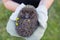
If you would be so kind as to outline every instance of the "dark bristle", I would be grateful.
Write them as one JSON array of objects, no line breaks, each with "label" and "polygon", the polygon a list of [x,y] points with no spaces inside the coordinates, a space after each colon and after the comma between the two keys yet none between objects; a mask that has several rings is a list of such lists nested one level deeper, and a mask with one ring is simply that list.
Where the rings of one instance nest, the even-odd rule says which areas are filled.
[{"label": "dark bristle", "polygon": [[18,19],[16,22],[20,25],[16,26],[16,30],[19,35],[24,37],[28,37],[32,35],[34,31],[38,28],[39,24],[40,23],[36,21],[38,21],[37,15],[37,11],[36,13],[35,7],[28,5],[22,9],[18,15],[18,18],[20,18],[18,23]]}]

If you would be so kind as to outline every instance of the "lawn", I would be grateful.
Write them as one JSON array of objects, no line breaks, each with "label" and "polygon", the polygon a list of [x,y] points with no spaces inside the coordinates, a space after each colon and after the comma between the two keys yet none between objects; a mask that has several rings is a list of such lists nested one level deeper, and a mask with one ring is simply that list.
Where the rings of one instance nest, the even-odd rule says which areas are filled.
[{"label": "lawn", "polygon": [[[41,40],[60,40],[60,0],[55,0],[54,4],[53,4],[49,10],[49,14],[48,25],[47,29],[44,35]],[[9,35],[6,31],[6,29],[5,29],[10,15],[11,15],[12,12],[6,9],[3,4],[0,3],[0,40],[24,40],[24,39],[16,37],[13,37]]]}]

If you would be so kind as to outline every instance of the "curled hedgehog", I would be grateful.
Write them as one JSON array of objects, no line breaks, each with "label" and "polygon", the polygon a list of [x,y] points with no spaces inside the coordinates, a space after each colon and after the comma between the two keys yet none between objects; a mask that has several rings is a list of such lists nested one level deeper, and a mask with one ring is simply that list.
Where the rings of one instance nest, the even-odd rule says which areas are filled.
[{"label": "curled hedgehog", "polygon": [[39,25],[38,19],[38,15],[36,11],[34,6],[30,5],[27,5],[23,8],[22,9],[19,13],[17,18],[16,19],[16,28],[15,26],[16,31],[20,36],[27,37],[31,36],[38,27]]}]

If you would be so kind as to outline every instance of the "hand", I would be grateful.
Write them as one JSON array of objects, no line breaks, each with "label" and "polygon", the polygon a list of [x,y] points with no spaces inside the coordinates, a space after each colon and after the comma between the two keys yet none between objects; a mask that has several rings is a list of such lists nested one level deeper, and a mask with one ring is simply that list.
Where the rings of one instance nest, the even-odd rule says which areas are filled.
[{"label": "hand", "polygon": [[[30,37],[24,37],[26,40],[40,40],[44,34],[44,33],[47,27],[47,19],[48,19],[48,16],[47,16],[47,9],[45,8],[46,7],[41,5],[39,7],[36,8],[36,10],[38,14],[38,21],[39,21],[39,23],[41,24],[40,27],[38,27],[35,31]],[[16,11],[14,12],[14,15],[13,14],[11,15],[12,17],[10,17],[9,22],[8,21],[7,28],[6,29],[7,29],[7,31],[11,36],[21,37],[16,33],[16,30],[15,30],[15,21],[18,14],[16,15],[16,13],[18,13],[19,9],[18,9],[19,7],[16,9]],[[15,15],[15,16],[14,15]]]},{"label": "hand", "polygon": [[15,13],[14,11],[10,17],[11,20],[16,21],[16,19],[20,11],[24,6],[25,8],[25,4],[23,3],[22,3],[16,8]]}]

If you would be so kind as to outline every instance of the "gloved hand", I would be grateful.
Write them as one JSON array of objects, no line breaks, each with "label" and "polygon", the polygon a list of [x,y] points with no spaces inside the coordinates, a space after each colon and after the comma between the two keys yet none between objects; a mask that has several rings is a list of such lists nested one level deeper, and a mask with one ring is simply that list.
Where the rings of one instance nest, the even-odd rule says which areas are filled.
[{"label": "gloved hand", "polygon": [[38,21],[40,22],[43,27],[43,28],[47,26],[48,14],[48,10],[45,5],[39,5],[36,9],[36,10],[38,14]]},{"label": "gloved hand", "polygon": [[[47,10],[45,6],[43,5],[41,5],[37,7],[36,10],[38,14],[38,20],[41,25],[41,26],[37,28],[35,32],[29,37],[22,37],[24,38],[27,40],[40,40],[44,33],[47,27],[47,18],[48,20]],[[21,37],[21,36],[18,35],[15,29],[15,22],[19,12],[19,11],[26,5],[22,4],[18,7],[17,7],[16,11],[11,15],[9,20],[7,24],[7,27],[6,28],[8,33],[12,36]],[[22,7],[22,5],[23,5],[23,6]]]},{"label": "gloved hand", "polygon": [[16,21],[16,19],[20,11],[24,6],[25,8],[25,4],[23,3],[22,3],[16,8],[15,13],[14,11],[10,17],[11,20]]}]

